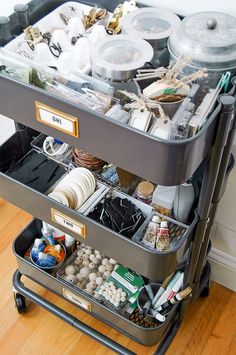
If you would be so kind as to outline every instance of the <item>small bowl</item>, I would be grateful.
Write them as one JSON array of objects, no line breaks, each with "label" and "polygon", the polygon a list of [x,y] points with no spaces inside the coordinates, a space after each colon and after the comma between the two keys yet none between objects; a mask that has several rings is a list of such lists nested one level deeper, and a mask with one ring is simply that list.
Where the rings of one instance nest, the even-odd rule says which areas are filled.
[{"label": "small bowl", "polygon": [[63,249],[65,254],[63,260],[61,262],[54,266],[50,267],[42,267],[35,263],[32,257],[31,252],[30,253],[30,257],[31,261],[36,267],[46,271],[50,273],[56,273],[61,267],[64,263],[66,259],[66,249],[64,245],[62,243],[58,242],[56,245],[60,244]]},{"label": "small bowl", "polygon": [[[182,103],[185,97],[182,99],[178,101],[172,102],[163,102],[147,98],[147,97],[143,95],[143,89],[154,82],[156,80],[152,79],[147,79],[149,80],[145,80],[141,81],[141,83],[135,81],[135,83],[137,87],[138,95],[144,102],[154,104],[152,103],[156,103],[160,105],[164,111],[164,112],[170,119],[171,120],[178,109],[179,107]],[[142,87],[140,86],[141,84],[142,82]]]}]

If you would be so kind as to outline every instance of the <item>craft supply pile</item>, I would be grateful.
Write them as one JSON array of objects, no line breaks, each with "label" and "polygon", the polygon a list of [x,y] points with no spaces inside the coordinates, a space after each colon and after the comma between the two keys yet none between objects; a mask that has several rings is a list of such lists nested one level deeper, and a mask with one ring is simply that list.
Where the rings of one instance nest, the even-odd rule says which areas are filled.
[{"label": "craft supply pile", "polygon": [[36,237],[33,244],[26,253],[24,257],[30,262],[41,269],[49,273],[78,292],[82,295],[92,298],[94,302],[98,302],[118,313],[122,316],[139,325],[146,328],[151,327],[155,327],[164,322],[175,305],[179,304],[183,300],[188,299],[191,295],[191,287],[184,288],[184,273],[180,271],[175,272],[167,277],[162,284],[154,283],[120,264],[115,260],[106,256],[101,252],[83,243],[77,243],[75,239],[55,228],[43,222],[43,227]]},{"label": "craft supply pile", "polygon": [[[236,67],[235,45],[236,33],[236,19],[225,14],[204,12],[195,14],[182,20],[174,13],[160,7],[143,7],[134,0],[128,0],[120,4],[111,12],[104,8],[92,7],[78,3],[64,4],[33,25],[27,26],[22,22],[23,33],[0,49],[0,74],[38,87],[77,104],[85,106],[106,116],[106,118],[137,129],[137,134],[145,132],[160,139],[169,140],[178,140],[190,138],[196,134],[203,128],[215,106],[218,94],[228,90],[230,77]],[[75,161],[81,165],[88,164],[95,169],[103,168],[103,160],[95,160],[78,149],[73,152]],[[220,42],[215,43],[216,35]],[[227,54],[222,53],[222,47]],[[211,21],[214,14],[213,26]],[[25,9],[27,19],[27,5]]]},{"label": "craft supply pile", "polygon": [[[77,214],[78,221],[83,216],[96,223],[97,228],[106,228],[118,238],[123,237],[146,248],[161,252],[168,252],[185,242],[191,224],[194,218],[194,204],[197,198],[194,178],[186,183],[176,186],[164,186],[154,184],[87,153],[79,150],[80,156],[87,157],[86,159],[75,159],[75,151],[78,158],[78,150],[58,140],[33,131],[33,133],[29,133],[29,140],[28,151],[24,150],[16,155],[4,172],[13,179],[46,196],[53,209],[58,210],[61,205],[68,209],[65,215],[71,210]],[[83,235],[79,229],[78,234]]]}]

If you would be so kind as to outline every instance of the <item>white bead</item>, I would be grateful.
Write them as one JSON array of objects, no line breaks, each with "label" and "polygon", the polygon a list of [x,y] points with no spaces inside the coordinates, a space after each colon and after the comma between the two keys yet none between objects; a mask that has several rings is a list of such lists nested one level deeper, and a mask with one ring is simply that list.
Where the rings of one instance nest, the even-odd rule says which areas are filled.
[{"label": "white bead", "polygon": [[114,286],[114,282],[112,281],[111,280],[108,284],[110,285],[108,286]]},{"label": "white bead", "polygon": [[106,267],[104,265],[100,265],[98,268],[98,271],[102,273],[104,273],[106,271]]},{"label": "white bead", "polygon": [[85,254],[83,256],[83,260],[89,260],[89,255]]},{"label": "white bead", "polygon": [[116,287],[113,285],[111,285],[110,288],[112,291],[116,293]]},{"label": "white bead", "polygon": [[117,292],[118,290],[118,293],[122,294],[121,293],[123,292],[122,288],[118,288]]},{"label": "white bead", "polygon": [[111,272],[106,270],[103,274],[104,279],[105,278],[108,278],[110,276]]},{"label": "white bead", "polygon": [[114,267],[113,265],[108,263],[106,266],[106,270],[109,271],[113,271]]},{"label": "white bead", "polygon": [[76,277],[79,282],[82,282],[83,280],[82,276],[81,276],[79,272],[78,274],[77,272]]},{"label": "white bead", "polygon": [[89,257],[90,260],[93,261],[93,258],[96,256],[94,254],[90,254]]},{"label": "white bead", "polygon": [[80,271],[80,275],[84,278],[86,278],[89,274],[90,272],[88,268],[86,267],[82,268]]},{"label": "white bead", "polygon": [[99,289],[104,290],[106,289],[106,286],[104,284],[100,286],[102,287]]},{"label": "white bead", "polygon": [[84,252],[88,255],[91,255],[92,253],[93,252],[89,249],[88,249]]},{"label": "white bead", "polygon": [[102,257],[100,253],[98,253],[97,255],[96,253],[96,258],[100,260],[101,260]]},{"label": "white bead", "polygon": [[114,305],[116,308],[119,307],[120,303],[118,302],[114,302]]},{"label": "white bead", "polygon": [[125,302],[126,300],[126,298],[122,296],[121,296],[120,300],[121,302]]},{"label": "white bead", "polygon": [[85,289],[85,292],[91,295],[93,294],[93,290],[91,289]]},{"label": "white bead", "polygon": [[117,261],[111,258],[110,257],[109,263],[110,261],[110,264],[116,265],[117,263]]},{"label": "white bead", "polygon": [[105,266],[109,263],[109,260],[106,258],[105,257],[102,261],[102,265],[106,265]]},{"label": "white bead", "polygon": [[96,273],[92,272],[94,273],[90,273],[88,276],[90,281],[95,281],[97,277]]},{"label": "white bead", "polygon": [[122,292],[121,295],[122,297],[126,297],[128,295],[124,292]]},{"label": "white bead", "polygon": [[65,273],[66,275],[75,274],[76,270],[74,266],[72,265],[68,265],[65,269]]},{"label": "white bead", "polygon": [[80,265],[81,264],[83,260],[82,256],[78,256],[74,261],[74,262],[76,265]]},{"label": "white bead", "polygon": [[65,279],[66,281],[71,283],[75,283],[77,280],[76,276],[72,274],[68,274],[70,275],[67,275]]},{"label": "white bead", "polygon": [[113,305],[115,303],[115,299],[116,298],[112,297],[111,296],[110,301]]},{"label": "white bead", "polygon": [[96,283],[99,287],[103,282],[103,278],[102,277],[98,277],[97,279],[96,277]]},{"label": "white bead", "polygon": [[79,256],[83,256],[84,253],[83,250],[79,249],[77,252],[78,257]]},{"label": "white bead", "polygon": [[89,266],[90,263],[89,260],[83,260],[82,264],[85,266]]},{"label": "white bead", "polygon": [[98,258],[94,257],[92,260],[93,263],[98,264],[99,264],[100,260]]},{"label": "white bead", "polygon": [[103,291],[105,290],[99,289],[98,292],[101,296],[102,295],[105,293]]},{"label": "white bead", "polygon": [[100,251],[96,250],[94,250],[95,254],[100,254]]},{"label": "white bead", "polygon": [[92,262],[91,261],[88,265],[89,269],[91,270],[95,268],[95,264]]}]

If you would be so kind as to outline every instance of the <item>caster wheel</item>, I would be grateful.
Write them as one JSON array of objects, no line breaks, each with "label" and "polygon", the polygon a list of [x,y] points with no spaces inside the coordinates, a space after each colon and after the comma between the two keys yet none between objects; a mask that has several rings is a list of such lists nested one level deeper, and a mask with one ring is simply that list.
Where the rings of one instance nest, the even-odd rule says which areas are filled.
[{"label": "caster wheel", "polygon": [[25,297],[18,293],[16,293],[14,294],[15,304],[16,308],[19,314],[23,314],[27,312],[26,300]]},{"label": "caster wheel", "polygon": [[208,283],[203,289],[200,294],[201,299],[202,298],[205,298],[209,296],[210,288],[210,284],[208,281]]}]

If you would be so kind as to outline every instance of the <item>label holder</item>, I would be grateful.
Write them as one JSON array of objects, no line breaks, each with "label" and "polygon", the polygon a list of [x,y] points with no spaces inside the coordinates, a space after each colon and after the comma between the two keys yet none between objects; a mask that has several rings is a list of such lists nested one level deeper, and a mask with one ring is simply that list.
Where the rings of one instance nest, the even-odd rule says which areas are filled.
[{"label": "label holder", "polygon": [[64,298],[65,298],[69,300],[78,306],[85,309],[86,310],[90,312],[92,311],[92,307],[91,303],[79,296],[64,288],[62,289]]},{"label": "label holder", "polygon": [[[78,138],[80,137],[79,132],[79,122],[78,118],[75,117],[53,108],[37,101],[35,101],[36,118],[38,122],[53,128],[71,136]],[[41,116],[44,115],[44,118]]]},{"label": "label holder", "polygon": [[83,238],[85,239],[86,237],[86,226],[83,224],[71,218],[59,211],[53,208],[51,208],[51,217],[52,221],[65,228],[77,234]]}]

